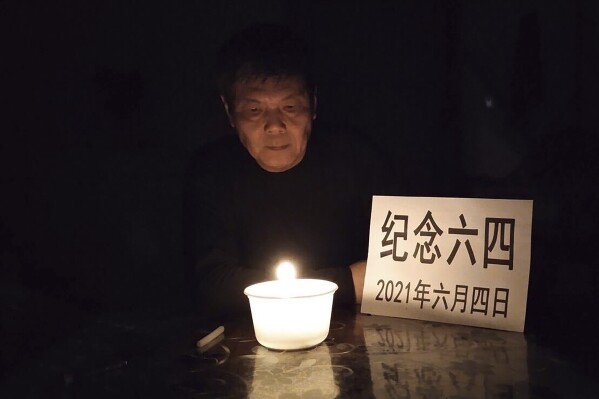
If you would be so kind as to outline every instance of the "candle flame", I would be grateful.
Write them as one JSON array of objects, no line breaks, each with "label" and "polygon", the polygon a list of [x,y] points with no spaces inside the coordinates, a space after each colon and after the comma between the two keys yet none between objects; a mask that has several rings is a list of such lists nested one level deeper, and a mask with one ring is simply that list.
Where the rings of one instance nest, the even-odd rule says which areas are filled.
[{"label": "candle flame", "polygon": [[295,279],[296,277],[296,271],[294,265],[289,261],[283,261],[277,266],[276,271],[276,273],[277,279],[282,280],[286,280]]}]

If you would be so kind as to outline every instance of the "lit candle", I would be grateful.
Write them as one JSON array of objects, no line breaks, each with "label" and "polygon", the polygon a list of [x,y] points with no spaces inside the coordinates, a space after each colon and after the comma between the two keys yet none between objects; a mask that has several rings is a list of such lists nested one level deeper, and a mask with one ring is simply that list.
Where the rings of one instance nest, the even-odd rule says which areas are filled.
[{"label": "lit candle", "polygon": [[278,280],[269,281],[255,284],[245,288],[244,293],[248,295],[256,338],[260,344],[268,348],[283,350],[309,348],[319,344],[328,336],[334,292],[339,288],[336,284],[325,280],[309,279],[295,279],[295,268],[290,262],[286,261],[281,263],[277,269]]},{"label": "lit candle", "polygon": [[296,277],[296,273],[294,265],[289,261],[283,261],[277,266],[276,271],[276,273],[277,279],[282,280],[286,280],[295,279]]}]

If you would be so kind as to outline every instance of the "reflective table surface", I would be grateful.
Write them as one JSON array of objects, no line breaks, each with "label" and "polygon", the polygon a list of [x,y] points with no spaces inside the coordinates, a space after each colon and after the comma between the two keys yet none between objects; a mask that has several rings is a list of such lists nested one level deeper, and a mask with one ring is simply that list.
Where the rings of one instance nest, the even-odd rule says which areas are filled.
[{"label": "reflective table surface", "polygon": [[294,351],[276,351],[267,349],[256,342],[250,317],[224,323],[225,333],[204,351],[196,349],[195,342],[217,325],[188,316],[136,317],[128,315],[109,315],[92,320],[86,326],[12,372],[1,381],[0,397],[63,398],[244,398],[584,398],[598,397],[599,384],[548,348],[530,342],[524,334],[464,326],[334,311],[329,335],[323,343],[311,349]]}]

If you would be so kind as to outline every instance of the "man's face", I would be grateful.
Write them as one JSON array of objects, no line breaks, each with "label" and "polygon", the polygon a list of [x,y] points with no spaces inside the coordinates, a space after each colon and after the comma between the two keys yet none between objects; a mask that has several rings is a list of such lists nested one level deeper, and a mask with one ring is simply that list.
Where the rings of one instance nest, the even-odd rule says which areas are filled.
[{"label": "man's face", "polygon": [[310,100],[303,79],[296,77],[257,79],[236,83],[234,87],[234,104],[228,104],[223,100],[231,124],[238,132],[240,140],[250,154],[262,168],[270,172],[281,172],[291,169],[303,159],[310,134],[313,120],[315,116],[310,107]]}]

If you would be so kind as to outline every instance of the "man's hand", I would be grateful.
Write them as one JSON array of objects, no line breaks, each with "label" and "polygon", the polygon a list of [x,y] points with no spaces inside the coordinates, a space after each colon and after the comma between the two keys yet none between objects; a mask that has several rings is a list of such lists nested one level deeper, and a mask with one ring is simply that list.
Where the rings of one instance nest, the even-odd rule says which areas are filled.
[{"label": "man's hand", "polygon": [[361,304],[363,292],[365,276],[366,266],[366,261],[360,261],[350,265],[350,269],[352,273],[353,281],[355,290],[356,304]]}]

